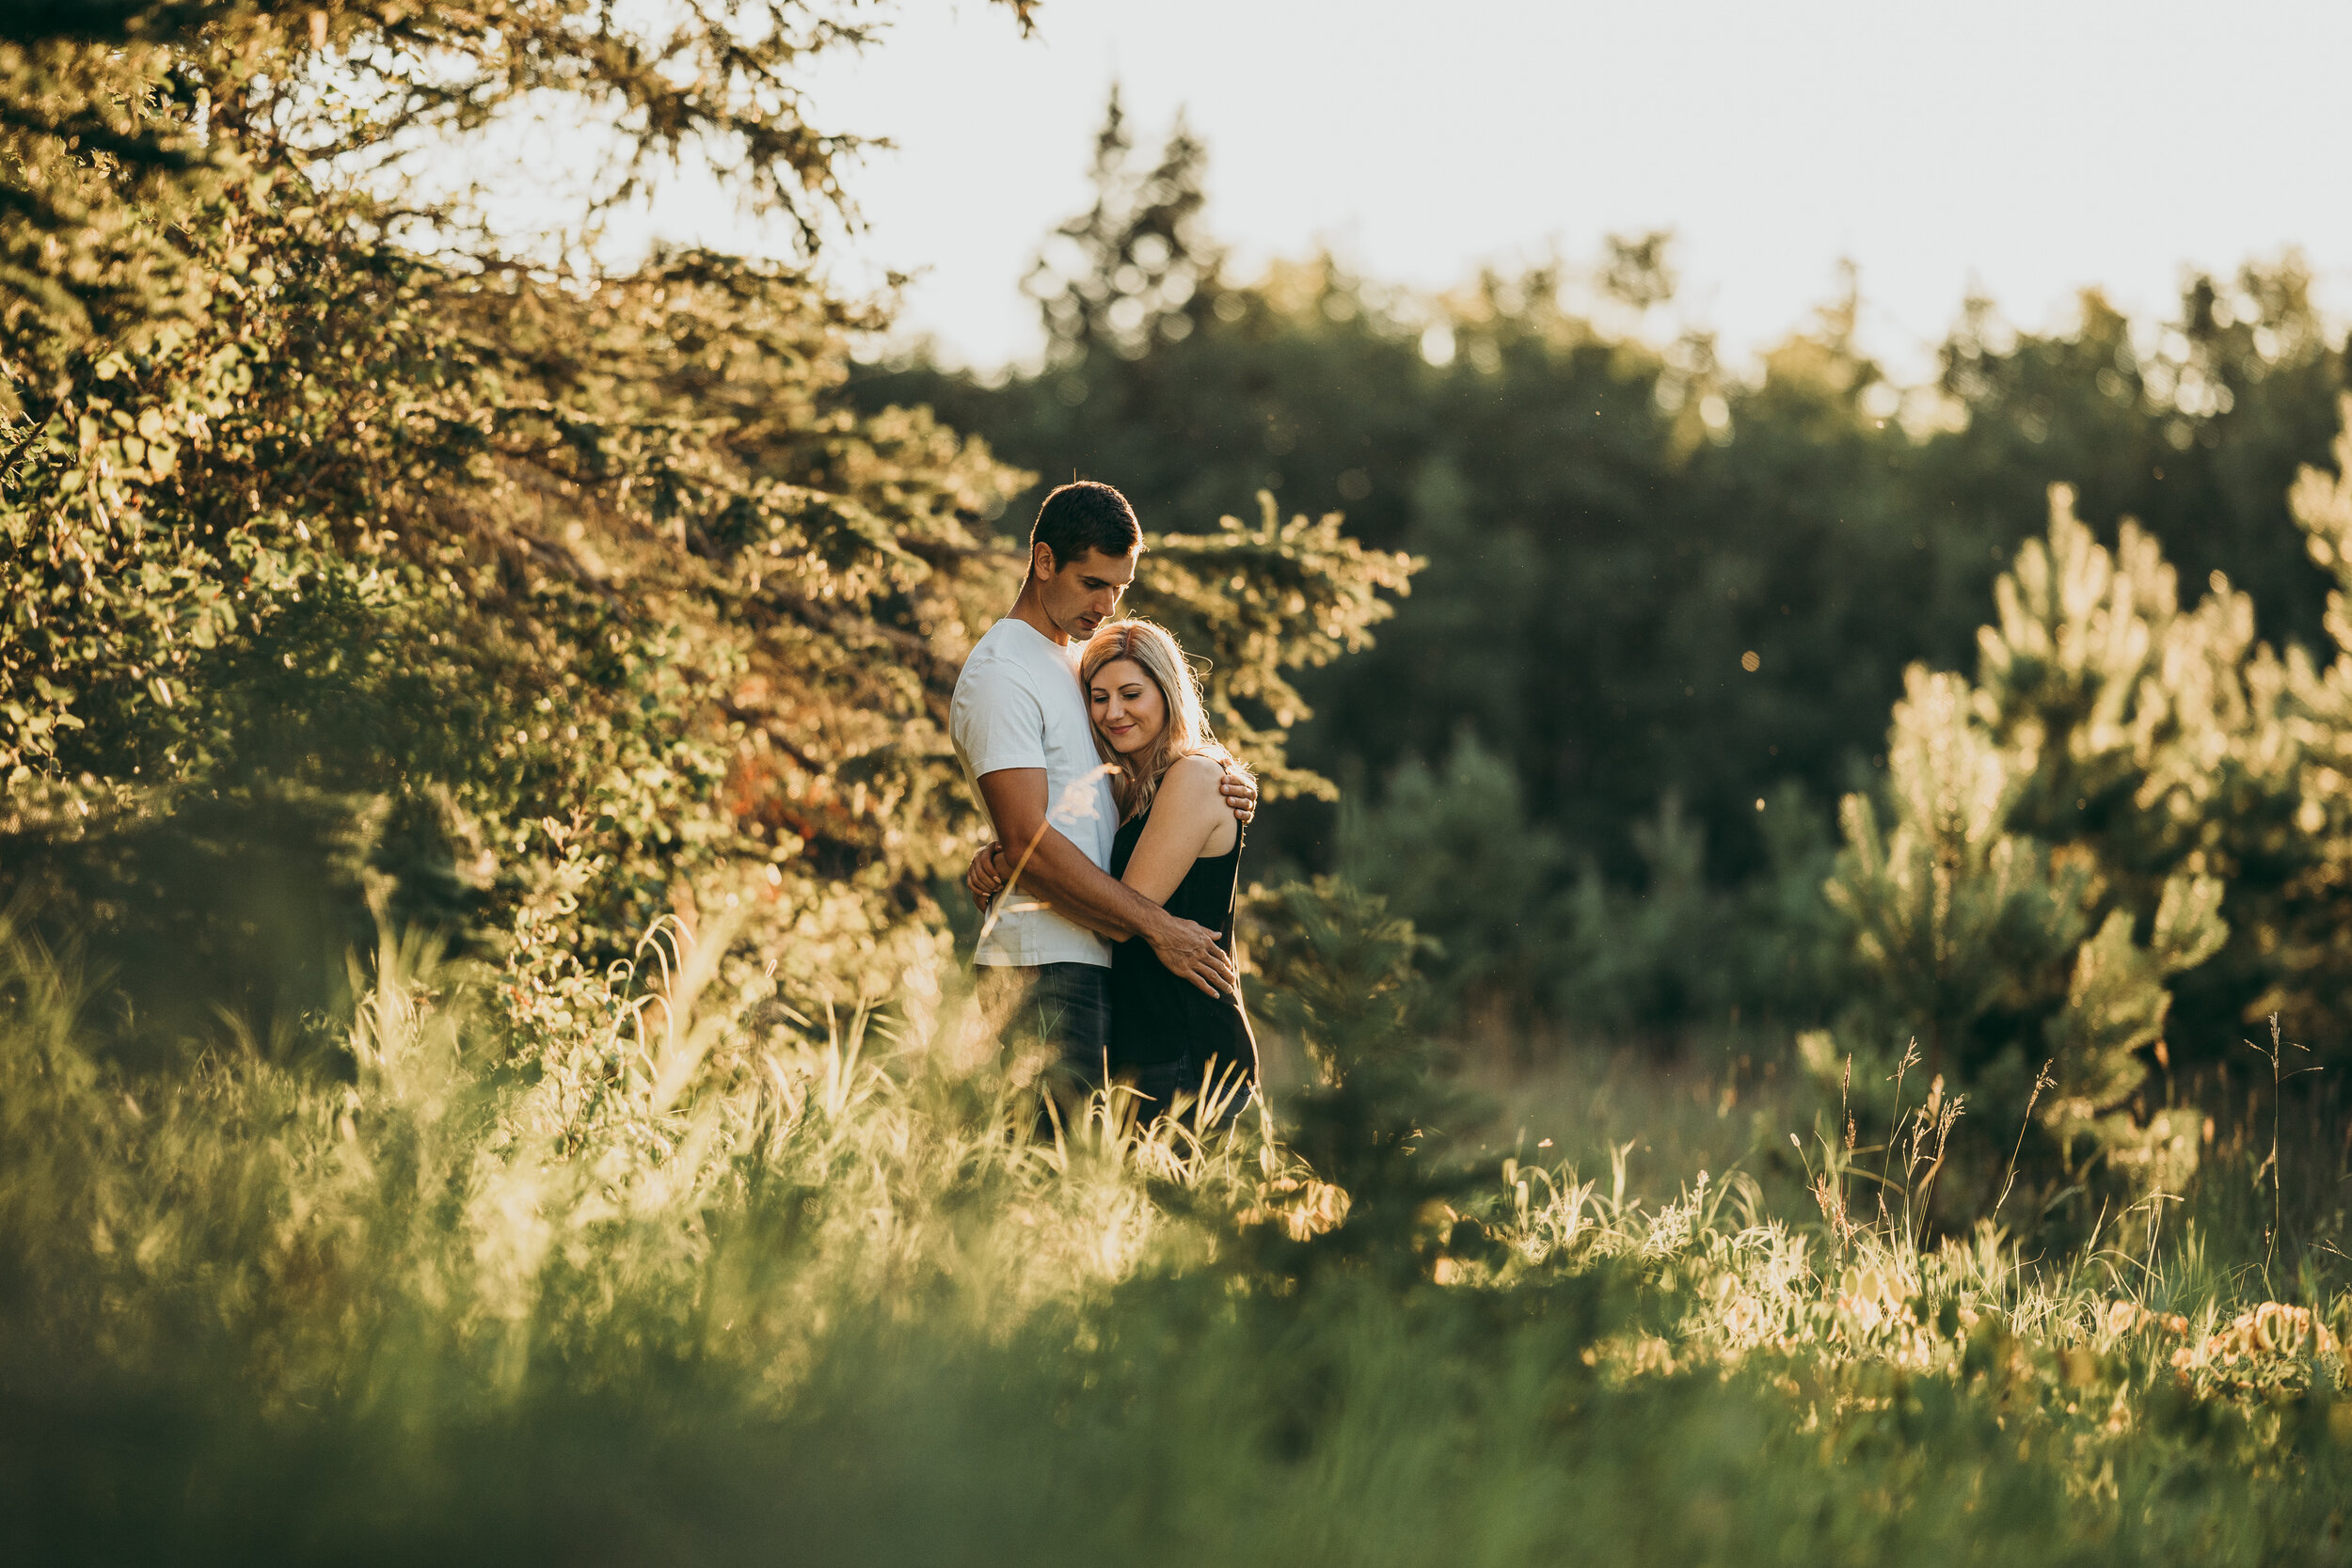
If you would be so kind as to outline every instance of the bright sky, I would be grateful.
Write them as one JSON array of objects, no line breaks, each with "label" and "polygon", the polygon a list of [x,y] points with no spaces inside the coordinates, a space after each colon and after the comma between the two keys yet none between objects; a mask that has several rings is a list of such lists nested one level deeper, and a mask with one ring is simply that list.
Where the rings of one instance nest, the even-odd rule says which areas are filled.
[{"label": "bright sky", "polygon": [[[1044,233],[1088,201],[1084,167],[1114,77],[1149,152],[1181,105],[1210,148],[1208,226],[1249,266],[1324,245],[1373,277],[1438,289],[1460,282],[1483,261],[1595,255],[1604,233],[1676,229],[1686,313],[1719,331],[1735,355],[1777,339],[1832,293],[1840,256],[1860,264],[1867,343],[1901,370],[1919,371],[1975,279],[2024,325],[2060,321],[2076,288],[2096,281],[2135,312],[2167,309],[2185,265],[2223,268],[2298,244],[2318,270],[2331,311],[2352,315],[2352,4],[2335,0],[1989,0],[1955,5],[1836,0],[1046,0],[1038,36],[1024,41],[1004,8],[972,0],[906,0],[886,43],[863,58],[826,66],[817,82],[818,122],[896,140],[850,180],[871,229],[854,244],[857,267],[920,271],[903,319],[960,359],[985,367],[1035,353],[1039,329],[1017,286]],[[655,218],[672,233],[724,231],[724,215],[680,191]]]}]

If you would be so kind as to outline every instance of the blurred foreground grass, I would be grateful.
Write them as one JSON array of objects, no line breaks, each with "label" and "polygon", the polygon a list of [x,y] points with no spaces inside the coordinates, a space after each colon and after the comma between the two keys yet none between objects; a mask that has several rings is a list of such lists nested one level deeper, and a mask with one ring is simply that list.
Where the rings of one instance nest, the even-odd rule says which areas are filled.
[{"label": "blurred foreground grass", "polygon": [[[459,972],[388,940],[342,1050],[307,1060],[218,1051],[162,1071],[112,1066],[106,1021],[67,969],[19,943],[0,974],[0,1555],[11,1561],[1290,1563],[2341,1561],[2352,1407],[2342,1387],[2345,1260],[2323,1232],[2342,1165],[2271,1175],[2332,1155],[2322,1121],[2268,1166],[2219,1135],[2202,1193],[2104,1223],[2079,1251],[2040,1258],[1995,1228],[1921,1251],[1903,1217],[1902,1159],[1880,1216],[1869,1147],[1772,1123],[1798,1106],[1756,1086],[1604,1062],[1545,1106],[1527,1082],[1489,1083],[1488,1117],[1520,1150],[1438,1175],[1404,1160],[1343,1197],[1252,1127],[1200,1146],[1168,1121],[1139,1131],[1112,1105],[1050,1142],[993,1068],[957,1065],[954,998],[797,1028],[708,1003],[710,951],[674,938],[646,983],[566,1039],[502,1037]],[[1648,1128],[1647,1147],[1621,1179],[1605,1152]],[[1761,1157],[1779,1136],[1800,1176]]]}]

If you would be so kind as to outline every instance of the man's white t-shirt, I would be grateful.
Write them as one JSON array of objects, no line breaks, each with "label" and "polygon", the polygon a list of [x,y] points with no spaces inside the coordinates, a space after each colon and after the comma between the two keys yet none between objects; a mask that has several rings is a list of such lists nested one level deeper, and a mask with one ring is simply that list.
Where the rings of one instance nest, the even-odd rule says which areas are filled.
[{"label": "man's white t-shirt", "polygon": [[[950,708],[950,738],[977,800],[981,776],[1007,768],[1045,769],[1049,824],[1106,871],[1117,827],[1117,807],[1107,776],[1097,772],[1102,766],[1076,671],[1081,646],[1058,644],[1016,616],[999,620],[977,643],[959,675]],[[1072,962],[1108,967],[1112,958],[1107,942],[1065,918],[1017,892],[975,955],[981,966],[1027,966]],[[1016,862],[1027,846],[1007,844],[1007,854]]]}]

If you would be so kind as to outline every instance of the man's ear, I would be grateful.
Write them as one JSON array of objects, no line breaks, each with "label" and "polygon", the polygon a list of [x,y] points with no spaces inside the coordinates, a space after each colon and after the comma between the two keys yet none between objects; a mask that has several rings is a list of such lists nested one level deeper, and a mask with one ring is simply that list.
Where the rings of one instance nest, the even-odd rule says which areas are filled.
[{"label": "man's ear", "polygon": [[1058,569],[1050,545],[1041,540],[1032,544],[1030,558],[1030,575],[1041,579],[1053,577]]}]

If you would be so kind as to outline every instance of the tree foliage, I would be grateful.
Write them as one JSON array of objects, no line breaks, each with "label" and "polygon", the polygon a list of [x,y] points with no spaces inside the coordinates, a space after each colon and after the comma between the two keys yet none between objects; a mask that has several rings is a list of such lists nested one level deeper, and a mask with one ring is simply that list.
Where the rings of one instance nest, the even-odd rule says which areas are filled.
[{"label": "tree foliage", "polygon": [[[0,87],[19,200],[0,220],[0,248],[24,263],[0,282],[0,344],[16,404],[0,470],[0,770],[10,782],[10,883],[233,965],[251,927],[219,885],[241,875],[256,832],[219,816],[302,823],[315,875],[346,888],[385,877],[390,912],[492,940],[515,963],[512,1006],[559,1007],[657,916],[724,920],[789,984],[873,993],[893,983],[976,823],[946,738],[946,706],[964,650],[1012,598],[1022,557],[985,526],[1030,479],[921,410],[845,403],[850,343],[883,319],[792,263],[665,250],[624,274],[532,264],[443,206],[428,250],[405,166],[524,109],[596,115],[620,173],[594,199],[616,199],[662,157],[707,157],[755,200],[813,222],[849,142],[805,124],[795,82],[809,51],[861,40],[854,9],[543,3],[423,8],[386,4],[129,8],[0,45]],[[1154,539],[1154,605],[1211,665],[1219,715],[1281,785],[1312,782],[1281,763],[1281,736],[1306,710],[1283,672],[1360,646],[1409,564],[1271,513],[1260,525]],[[195,855],[155,847],[154,822],[221,819]]]},{"label": "tree foliage", "polygon": [[1404,595],[1422,562],[1404,553],[1372,550],[1341,533],[1342,515],[1281,519],[1273,495],[1259,493],[1259,522],[1252,528],[1231,515],[1220,517],[1215,534],[1148,534],[1147,579],[1132,601],[1134,610],[1166,625],[1185,649],[1205,662],[1204,697],[1216,731],[1262,771],[1269,799],[1306,794],[1328,800],[1337,793],[1328,779],[1288,763],[1285,737],[1312,713],[1287,673],[1318,668],[1372,645],[1370,628],[1394,612],[1384,593]]}]

